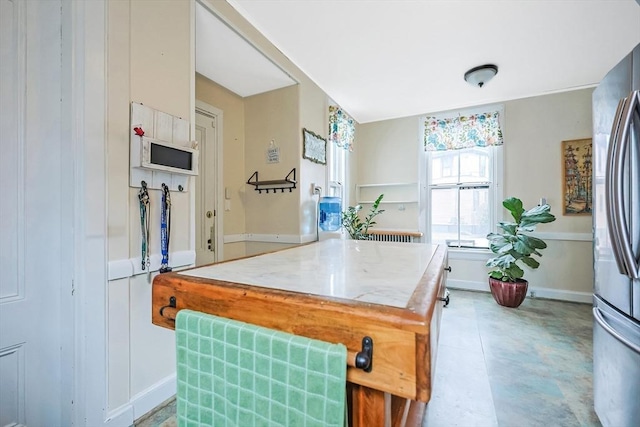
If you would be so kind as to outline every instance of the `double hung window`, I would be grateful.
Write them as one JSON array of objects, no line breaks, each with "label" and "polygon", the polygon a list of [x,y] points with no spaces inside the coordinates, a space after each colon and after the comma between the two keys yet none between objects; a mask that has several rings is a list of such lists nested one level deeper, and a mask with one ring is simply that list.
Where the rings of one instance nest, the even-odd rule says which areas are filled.
[{"label": "double hung window", "polygon": [[427,232],[429,240],[434,243],[441,243],[453,248],[488,248],[486,236],[493,228],[495,221],[501,163],[501,151],[502,137],[497,112],[467,116],[459,116],[448,119],[439,119],[428,116],[425,120],[425,147],[427,152]]}]

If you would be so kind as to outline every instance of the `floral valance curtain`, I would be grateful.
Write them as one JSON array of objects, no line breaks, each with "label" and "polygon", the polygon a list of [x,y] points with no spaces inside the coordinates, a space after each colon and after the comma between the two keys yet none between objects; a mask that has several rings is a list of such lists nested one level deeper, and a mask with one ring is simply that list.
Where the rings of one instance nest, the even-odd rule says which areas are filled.
[{"label": "floral valance curtain", "polygon": [[426,151],[435,151],[452,150],[476,147],[483,147],[503,144],[503,139],[498,117],[498,112],[492,112],[465,116],[461,116],[450,118],[440,119],[433,117],[426,117],[425,124],[424,146]]},{"label": "floral valance curtain", "polygon": [[329,141],[334,143],[339,147],[349,151],[353,151],[353,144],[355,133],[355,121],[338,106],[329,106]]}]

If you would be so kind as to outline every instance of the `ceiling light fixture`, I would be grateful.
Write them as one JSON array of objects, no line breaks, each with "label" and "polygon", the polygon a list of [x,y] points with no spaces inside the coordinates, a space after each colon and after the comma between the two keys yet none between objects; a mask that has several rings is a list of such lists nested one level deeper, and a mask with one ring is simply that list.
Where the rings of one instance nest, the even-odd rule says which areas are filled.
[{"label": "ceiling light fixture", "polygon": [[498,66],[491,64],[487,64],[472,68],[464,74],[464,80],[470,84],[482,88],[484,84],[491,80],[498,72]]}]

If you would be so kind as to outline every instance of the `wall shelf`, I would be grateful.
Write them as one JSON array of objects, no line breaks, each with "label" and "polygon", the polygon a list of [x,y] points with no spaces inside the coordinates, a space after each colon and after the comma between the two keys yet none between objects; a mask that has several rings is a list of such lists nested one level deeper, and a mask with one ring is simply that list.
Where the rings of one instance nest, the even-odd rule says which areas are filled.
[{"label": "wall shelf", "polygon": [[260,195],[264,190],[267,194],[271,190],[275,193],[279,190],[283,192],[288,189],[290,193],[291,191],[296,188],[297,181],[296,180],[296,168],[293,168],[284,179],[276,180],[266,180],[260,181],[258,175],[258,171],[254,172],[248,180],[247,184],[253,185]]},{"label": "wall shelf", "polygon": [[407,204],[418,203],[419,197],[419,188],[417,182],[408,182],[406,183],[389,183],[367,184],[360,184],[356,185],[356,200],[358,204],[373,204],[381,192],[385,196],[379,204]]}]

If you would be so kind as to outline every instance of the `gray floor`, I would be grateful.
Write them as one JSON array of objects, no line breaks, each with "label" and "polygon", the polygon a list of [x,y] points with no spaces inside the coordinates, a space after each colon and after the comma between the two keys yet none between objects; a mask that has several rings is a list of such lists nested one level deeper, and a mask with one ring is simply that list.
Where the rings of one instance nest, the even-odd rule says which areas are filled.
[{"label": "gray floor", "polygon": [[450,305],[443,312],[433,397],[428,406],[426,423],[429,427],[452,426],[498,426],[502,427],[551,426],[600,426],[593,409],[592,398],[592,321],[590,305],[527,298],[519,308],[511,309],[497,306],[490,294],[452,290]]},{"label": "gray floor", "polygon": [[[498,306],[489,293],[481,293],[451,290],[451,304],[443,312],[433,397],[428,405],[427,416],[424,426],[435,427],[450,426],[473,427],[512,427],[542,426],[546,427],[601,426],[592,409],[592,322],[590,305],[527,298],[518,309],[510,309]],[[135,427],[175,427],[175,401],[169,401],[164,407],[135,423]]]}]

